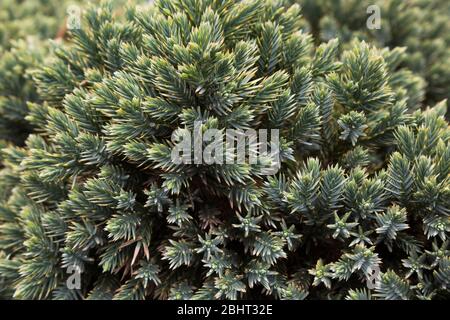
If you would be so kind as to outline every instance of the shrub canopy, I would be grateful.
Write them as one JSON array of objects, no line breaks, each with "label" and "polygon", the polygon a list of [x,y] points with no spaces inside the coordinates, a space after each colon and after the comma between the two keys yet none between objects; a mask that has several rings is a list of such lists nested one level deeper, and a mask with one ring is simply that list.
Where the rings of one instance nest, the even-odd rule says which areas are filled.
[{"label": "shrub canopy", "polygon": [[[23,148],[11,146],[3,150],[5,168],[0,172],[0,268],[5,296],[30,299],[155,299],[235,299],[240,298],[333,299],[429,299],[449,292],[450,258],[448,249],[449,211],[450,130],[444,118],[446,101],[421,112],[423,92],[422,79],[401,67],[408,54],[401,48],[378,49],[360,40],[341,50],[336,38],[315,47],[311,35],[303,31],[299,5],[284,8],[281,2],[269,0],[242,1],[220,0],[160,0],[154,6],[132,7],[115,16],[110,5],[88,9],[82,28],[73,32],[70,43],[55,50],[54,60],[34,75],[42,102],[30,104],[29,122],[37,128]],[[202,129],[279,129],[281,169],[276,175],[264,176],[262,164],[173,164],[171,136],[192,129],[198,120]],[[81,288],[72,290],[67,286],[75,267],[81,271]],[[381,274],[373,289],[367,288],[367,280],[377,268]]]}]

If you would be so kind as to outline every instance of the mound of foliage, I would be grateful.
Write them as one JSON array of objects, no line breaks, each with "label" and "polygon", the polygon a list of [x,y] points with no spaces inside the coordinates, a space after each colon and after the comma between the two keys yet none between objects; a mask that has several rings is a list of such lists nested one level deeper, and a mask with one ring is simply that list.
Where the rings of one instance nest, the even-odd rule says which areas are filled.
[{"label": "mound of foliage", "polygon": [[31,70],[42,64],[42,60],[48,49],[45,40],[51,38],[56,38],[64,28],[68,5],[68,1],[54,0],[29,0],[25,1],[13,0],[2,0],[0,4],[0,141],[22,145],[27,136],[31,132],[31,128],[24,118],[28,112],[27,102],[34,102],[38,101],[35,85],[32,81]]},{"label": "mound of foliage", "polygon": [[[301,4],[303,8],[303,12],[309,23],[309,28],[314,35],[317,42],[325,41],[337,37],[344,43],[349,43],[356,37],[369,42],[381,48],[386,47],[404,47],[407,53],[407,57],[401,64],[422,77],[425,81],[425,104],[434,104],[450,97],[450,22],[449,18],[450,2],[446,0],[414,0],[410,1],[394,0],[291,0]],[[374,21],[370,18],[376,17],[378,13],[381,19],[378,28],[368,27],[366,22]]]},{"label": "mound of foliage", "polygon": [[[117,16],[109,5],[88,10],[82,28],[73,32],[69,44],[56,49],[54,59],[34,76],[43,103],[30,104],[28,120],[36,129],[23,146],[3,148],[4,168],[0,174],[0,274],[5,297],[24,299],[345,299],[429,299],[448,296],[450,281],[450,253],[448,247],[450,196],[450,129],[444,118],[447,102],[443,101],[423,111],[421,78],[401,67],[410,57],[402,48],[380,49],[358,40],[341,49],[337,38],[315,47],[312,36],[301,29],[304,24],[298,5],[286,8],[282,2],[271,0],[160,0],[148,8],[132,7]],[[195,122],[201,122],[201,130],[216,129],[223,137],[225,129],[280,129],[280,171],[274,175],[266,176],[263,169],[275,159],[262,156],[257,164],[180,164],[172,162],[173,138],[193,130]],[[74,268],[80,271],[81,287],[71,288]],[[373,286],[368,285],[377,269],[379,273]]]}]

